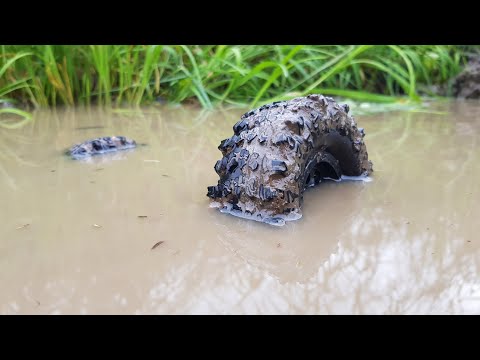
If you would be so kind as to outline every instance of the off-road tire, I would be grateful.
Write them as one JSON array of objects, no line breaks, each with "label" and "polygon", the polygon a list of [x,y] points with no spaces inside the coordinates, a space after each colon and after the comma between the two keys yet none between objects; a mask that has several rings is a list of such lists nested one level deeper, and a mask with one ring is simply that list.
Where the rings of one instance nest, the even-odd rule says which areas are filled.
[{"label": "off-road tire", "polygon": [[304,190],[326,178],[340,179],[342,175],[351,176],[368,175],[372,170],[372,164],[368,159],[368,155],[364,141],[364,132],[348,114],[349,110],[348,105],[339,105],[331,98],[315,94],[287,101],[275,102],[245,113],[233,127],[234,135],[222,141],[218,148],[223,153],[223,158],[216,162],[214,168],[220,178],[216,186],[209,186],[207,196],[213,199],[212,204],[222,210],[238,216],[251,218],[273,224],[282,225],[287,220],[297,219],[302,216],[301,209]]}]

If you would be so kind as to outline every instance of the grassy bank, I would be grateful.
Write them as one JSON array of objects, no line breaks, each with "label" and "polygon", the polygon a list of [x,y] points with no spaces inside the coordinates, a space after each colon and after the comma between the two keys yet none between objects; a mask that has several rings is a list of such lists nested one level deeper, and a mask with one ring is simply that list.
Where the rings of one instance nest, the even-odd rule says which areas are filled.
[{"label": "grassy bank", "polygon": [[[9,45],[0,47],[0,102],[8,101],[18,106],[29,104],[39,107],[62,105],[81,105],[98,104],[110,106],[139,105],[152,103],[160,100],[174,103],[197,102],[207,109],[219,104],[227,104],[255,106],[265,102],[314,92],[372,102],[393,102],[401,98],[418,100],[420,95],[427,94],[431,85],[445,84],[460,71],[466,61],[466,53],[476,51],[474,47],[454,46],[242,46],[18,46]],[[1,111],[14,111],[4,107]]]}]

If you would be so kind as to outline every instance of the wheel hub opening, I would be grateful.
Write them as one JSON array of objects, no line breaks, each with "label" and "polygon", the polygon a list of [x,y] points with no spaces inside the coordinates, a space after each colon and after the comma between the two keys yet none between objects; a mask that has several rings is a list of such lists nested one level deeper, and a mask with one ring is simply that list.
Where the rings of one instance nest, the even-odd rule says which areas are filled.
[{"label": "wheel hub opening", "polygon": [[341,178],[341,174],[339,171],[339,169],[328,162],[323,161],[316,164],[309,173],[306,178],[305,184],[305,188],[312,187],[320,183],[324,179],[331,179],[338,180]]}]

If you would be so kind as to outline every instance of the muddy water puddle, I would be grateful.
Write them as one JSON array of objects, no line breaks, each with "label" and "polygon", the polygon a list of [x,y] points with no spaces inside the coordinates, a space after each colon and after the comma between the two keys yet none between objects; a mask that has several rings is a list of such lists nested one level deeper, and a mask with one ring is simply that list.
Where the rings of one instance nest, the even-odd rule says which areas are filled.
[{"label": "muddy water puddle", "polygon": [[[306,192],[302,218],[279,228],[223,214],[209,207],[206,188],[219,180],[212,167],[222,154],[216,149],[221,140],[232,135],[232,127],[242,114],[242,110],[203,112],[185,109],[103,110],[63,110],[37,112],[33,121],[18,129],[0,130],[0,314],[420,314],[480,314],[480,241],[478,235],[480,156],[480,105],[472,101],[434,105],[431,112],[395,112],[354,117],[366,132],[365,142],[375,170],[369,183],[327,181]],[[71,145],[93,137],[123,134],[149,146],[93,158],[89,161],[73,161],[62,153]]]}]

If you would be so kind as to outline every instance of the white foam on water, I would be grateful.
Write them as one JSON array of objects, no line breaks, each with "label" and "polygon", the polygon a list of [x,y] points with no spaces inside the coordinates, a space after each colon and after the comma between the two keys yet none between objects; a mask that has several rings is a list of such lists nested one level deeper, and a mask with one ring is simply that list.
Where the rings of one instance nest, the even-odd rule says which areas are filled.
[{"label": "white foam on water", "polygon": [[331,180],[336,182],[347,181],[360,181],[368,183],[373,181],[373,178],[364,175],[356,176],[350,176],[342,175],[340,179],[335,179],[326,177],[325,179]]},{"label": "white foam on water", "polygon": [[372,182],[373,180],[371,177],[362,175],[360,176],[348,176],[342,175],[341,180],[354,181]]},{"label": "white foam on water", "polygon": [[302,216],[302,214],[294,211],[286,215],[282,214],[277,215],[273,216],[267,214],[261,211],[254,214],[250,214],[243,212],[239,210],[234,210],[232,204],[227,204],[224,206],[218,202],[214,201],[209,204],[210,208],[218,208],[221,213],[224,213],[248,220],[252,220],[265,223],[270,225],[277,226],[284,226],[286,223],[286,221],[292,221],[300,219]]}]

